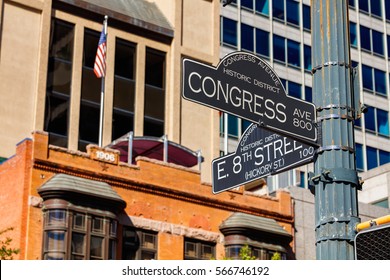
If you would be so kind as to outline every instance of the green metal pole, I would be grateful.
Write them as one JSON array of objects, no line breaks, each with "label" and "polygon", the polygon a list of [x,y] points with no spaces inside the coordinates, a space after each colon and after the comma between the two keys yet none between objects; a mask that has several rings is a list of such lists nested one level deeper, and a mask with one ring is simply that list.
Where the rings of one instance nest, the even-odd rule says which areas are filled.
[{"label": "green metal pole", "polygon": [[354,259],[354,247],[355,225],[360,222],[358,211],[357,192],[360,185],[356,169],[355,158],[354,124],[355,111],[352,93],[352,72],[350,51],[348,4],[346,0],[312,0],[311,4],[312,22],[313,99],[317,109],[317,121],[320,138],[319,143],[318,155],[314,163],[314,173],[310,175],[309,182],[315,196],[315,211],[316,255],[319,260]]}]

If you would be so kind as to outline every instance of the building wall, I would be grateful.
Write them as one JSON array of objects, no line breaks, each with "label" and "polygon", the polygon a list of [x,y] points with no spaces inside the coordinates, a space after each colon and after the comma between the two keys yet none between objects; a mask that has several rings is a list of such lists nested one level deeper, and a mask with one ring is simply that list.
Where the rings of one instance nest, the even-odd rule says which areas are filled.
[{"label": "building wall", "polygon": [[[114,80],[115,39],[120,38],[136,44],[136,90],[134,132],[136,136],[143,135],[145,56],[146,48],[156,49],[166,53],[165,106],[165,125],[164,132],[170,140],[181,144],[193,150],[201,150],[205,160],[201,168],[202,181],[211,182],[211,160],[219,155],[218,139],[219,135],[218,113],[214,110],[181,99],[181,70],[182,58],[186,57],[210,64],[217,64],[219,56],[219,1],[213,0],[180,1],[176,0],[165,1],[157,0],[153,1],[168,20],[173,30],[173,38],[163,40],[152,33],[132,32],[132,25],[127,23],[126,29],[120,29],[108,20],[107,55],[107,73],[105,81],[105,102],[103,126],[103,146],[116,139],[111,138]],[[74,53],[73,57],[69,123],[68,132],[68,149],[78,151],[80,109],[84,32],[85,28],[100,32],[102,27],[103,15],[94,15],[90,17],[81,17],[68,10],[59,9],[57,3],[62,1],[42,0],[11,0],[0,2],[2,13],[1,23],[0,74],[0,91],[5,94],[0,95],[0,116],[2,120],[0,129],[8,132],[0,135],[0,157],[6,158],[15,154],[15,144],[27,137],[35,130],[44,131],[47,78],[51,28],[51,21],[55,18],[74,24]],[[203,12],[199,13],[200,8]]]},{"label": "building wall", "polygon": [[[48,134],[40,132],[35,132],[32,139],[26,139],[18,145],[18,153],[0,166],[0,180],[7,189],[0,198],[1,211],[8,214],[6,219],[0,219],[0,228],[13,226],[14,247],[22,249],[17,257],[21,259],[40,259],[42,255],[43,217],[42,200],[36,190],[57,173],[63,173],[108,183],[128,205],[119,217],[119,233],[122,226],[132,226],[158,232],[158,259],[183,259],[183,239],[187,237],[216,243],[216,258],[220,259],[224,257],[223,236],[219,230],[219,225],[235,212],[240,212],[275,219],[288,233],[293,234],[293,216],[290,195],[284,191],[278,192],[276,197],[256,196],[241,189],[236,191],[229,191],[213,196],[210,184],[201,183],[200,173],[190,169],[145,158],[138,158],[137,165],[112,164],[92,159],[89,154],[69,150],[48,145]],[[121,238],[119,237],[118,259],[121,255]]]}]

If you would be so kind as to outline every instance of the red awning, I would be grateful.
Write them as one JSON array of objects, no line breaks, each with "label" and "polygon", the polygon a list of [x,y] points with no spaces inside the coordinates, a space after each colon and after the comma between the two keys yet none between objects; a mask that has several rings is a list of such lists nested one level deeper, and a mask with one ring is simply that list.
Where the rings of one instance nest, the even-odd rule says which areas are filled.
[{"label": "red awning", "polygon": [[[187,167],[192,167],[198,164],[198,152],[195,152],[177,143],[161,138],[148,136],[132,137],[129,142],[129,135],[125,135],[110,144],[106,147],[120,151],[120,162],[128,162],[128,149],[129,143],[132,145],[132,163],[134,163],[137,156],[142,156],[163,161],[164,159],[164,141],[166,141],[165,145],[168,152],[167,155],[167,162]],[[203,162],[204,158],[200,156],[200,161]]]}]

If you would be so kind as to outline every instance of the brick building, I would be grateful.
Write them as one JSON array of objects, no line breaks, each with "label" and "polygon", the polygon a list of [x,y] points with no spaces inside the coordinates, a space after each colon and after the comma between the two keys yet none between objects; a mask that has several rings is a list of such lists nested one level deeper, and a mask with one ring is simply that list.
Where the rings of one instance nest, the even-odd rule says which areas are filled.
[{"label": "brick building", "polygon": [[[290,193],[281,190],[275,197],[261,196],[240,189],[213,195],[210,184],[201,182],[199,171],[170,163],[144,157],[138,157],[135,164],[128,164],[117,160],[119,154],[116,150],[88,146],[88,152],[76,152],[49,144],[48,134],[44,132],[34,132],[31,139],[26,139],[18,144],[16,154],[0,165],[0,180],[2,184],[2,194],[0,198],[1,228],[12,226],[13,246],[21,250],[17,257],[21,259],[207,259],[237,258],[240,247],[246,244],[250,246],[254,255],[260,259],[269,259],[275,251],[288,259],[294,258],[293,230],[293,208]],[[93,155],[97,151],[112,155],[113,161],[109,157],[97,158]]]}]

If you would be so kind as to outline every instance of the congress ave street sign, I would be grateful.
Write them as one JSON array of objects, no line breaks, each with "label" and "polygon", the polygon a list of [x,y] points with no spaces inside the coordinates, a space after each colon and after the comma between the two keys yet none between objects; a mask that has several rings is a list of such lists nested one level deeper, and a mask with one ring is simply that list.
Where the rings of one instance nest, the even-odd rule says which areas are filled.
[{"label": "congress ave street sign", "polygon": [[278,133],[302,140],[314,144],[317,140],[317,132],[314,125],[316,116],[315,105],[310,103],[287,95],[278,76],[266,62],[253,54],[242,52],[233,52],[222,59],[216,68],[188,59],[183,59],[183,86],[182,95],[185,99],[220,110],[261,125]]},{"label": "congress ave street sign", "polygon": [[307,145],[275,133],[258,126],[257,124],[252,124],[247,129],[242,136],[238,145],[236,152],[213,160],[212,165],[212,185],[213,193],[218,193],[253,181],[269,175],[273,175],[289,169],[297,167],[308,163],[314,160],[315,150],[313,146]]}]

